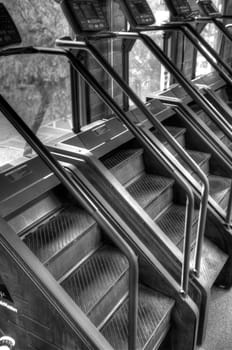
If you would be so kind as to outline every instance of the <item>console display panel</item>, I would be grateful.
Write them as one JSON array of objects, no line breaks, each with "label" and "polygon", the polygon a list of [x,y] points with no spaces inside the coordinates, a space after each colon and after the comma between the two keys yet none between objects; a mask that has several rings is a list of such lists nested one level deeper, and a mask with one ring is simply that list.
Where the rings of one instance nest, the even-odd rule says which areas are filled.
[{"label": "console display panel", "polygon": [[220,13],[212,2],[213,1],[207,0],[199,0],[198,3],[199,6],[203,12],[206,16],[218,16],[222,15]]},{"label": "console display panel", "polygon": [[150,25],[155,23],[155,19],[150,7],[149,6],[146,0],[120,0],[120,3],[125,15],[126,15],[127,19],[132,26],[134,27],[139,26]]},{"label": "console display panel", "polygon": [[98,16],[96,11],[93,5],[94,4],[81,4],[80,7],[84,16],[87,20],[90,19],[98,19]]},{"label": "console display panel", "polygon": [[104,30],[108,30],[109,28],[105,17],[101,7],[98,0],[65,0],[61,3],[61,7],[67,19],[75,34],[79,34],[81,35],[97,32]]}]

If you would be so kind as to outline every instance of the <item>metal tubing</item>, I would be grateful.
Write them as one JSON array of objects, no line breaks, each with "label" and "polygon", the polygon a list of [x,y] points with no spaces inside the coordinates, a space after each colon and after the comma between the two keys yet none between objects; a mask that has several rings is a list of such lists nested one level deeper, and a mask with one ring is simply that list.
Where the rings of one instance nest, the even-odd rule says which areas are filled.
[{"label": "metal tubing", "polygon": [[[214,17],[199,17],[201,18],[196,18],[195,21],[200,22],[208,22],[212,21],[219,30],[225,35],[228,40],[232,42],[232,36],[230,32],[224,24],[218,20],[218,18]],[[226,16],[222,15],[220,18],[223,19],[231,19],[232,17],[230,16]]]},{"label": "metal tubing", "polygon": [[[126,115],[118,106],[115,102],[102,88],[96,80],[74,56],[69,51],[59,50],[53,50],[38,48],[38,52],[42,53],[53,54],[59,52],[59,55],[67,56],[74,68],[78,70],[78,71],[86,81],[112,110],[117,116],[121,118],[128,127],[153,155],[155,155],[154,146],[152,142],[147,138],[144,132],[137,127],[128,119]],[[145,114],[149,119],[154,117],[152,115],[133,92],[124,82],[120,77],[104,59],[98,53],[94,51],[99,58],[99,62],[106,70],[105,62],[116,81],[120,81],[120,85],[124,91],[135,103]],[[190,258],[190,251],[191,247],[188,242],[191,241],[192,223],[190,226],[188,221],[186,228],[187,232],[185,233],[191,238],[186,240],[186,244],[184,248],[184,257],[185,263],[181,269],[185,269],[182,273],[183,279],[181,283],[181,291],[184,291],[184,295],[186,295],[188,291]],[[194,198],[192,190],[188,184],[174,170],[172,172],[174,177],[181,185],[184,189],[189,199],[189,213],[188,217],[193,219],[194,202]],[[63,47],[82,48],[80,49],[90,50],[91,45],[87,48],[86,42],[74,42],[61,40],[57,43]],[[185,270],[187,265],[187,272]]]},{"label": "metal tubing", "polygon": [[[222,32],[226,37],[228,40],[232,42],[232,35],[225,25],[222,23],[216,18],[212,18],[212,20],[215,25],[218,29],[222,31]],[[223,19],[226,19],[226,16],[222,16]]]},{"label": "metal tubing", "polygon": [[[224,62],[218,54],[208,43],[191,25],[190,23],[186,22],[180,22],[176,23],[169,23],[161,28],[169,27],[173,29],[181,30],[183,33],[192,43],[202,54],[208,61],[219,73],[226,82],[232,87],[232,80],[214,61],[211,56],[212,56],[216,59],[218,63],[220,63],[227,72],[232,76],[232,70],[229,65]],[[232,141],[232,136],[226,125],[226,121],[220,112],[216,109],[216,115],[211,117],[218,125],[230,140]],[[205,47],[207,51],[209,51],[211,55],[206,52],[198,42],[198,41]],[[193,35],[194,37],[190,36]]]},{"label": "metal tubing", "polygon": [[[130,273],[129,308],[128,314],[130,322],[129,328],[130,332],[128,342],[130,350],[136,349],[137,322],[138,300],[138,265],[137,258],[133,251],[130,247],[123,239],[112,224],[110,223],[109,219],[104,216],[94,203],[92,196],[83,182],[79,186],[76,181],[73,181],[72,177],[69,176],[63,168],[50,153],[47,149],[35,135],[23,120],[22,120],[1,95],[0,96],[0,110],[30,145],[33,148],[69,191],[96,220],[100,225],[113,240],[116,245],[121,249],[128,259],[130,266]],[[79,178],[78,182],[82,182]]]},{"label": "metal tubing", "polygon": [[[209,193],[209,182],[207,177],[201,169],[183,149],[179,144],[160,122],[154,118],[152,114],[148,111],[150,113],[145,113],[144,106],[135,94],[135,96],[129,91],[126,85],[123,88],[125,92],[132,100],[135,104],[146,116],[155,128],[157,128],[160,132],[165,138],[181,156],[188,165],[197,173],[203,184],[202,196],[200,208],[197,234],[196,249],[196,254],[197,258],[194,265],[194,271],[198,276],[200,267],[201,254],[197,253],[202,251],[202,247],[205,228],[206,220],[208,199]],[[118,84],[122,87],[122,83],[114,73],[110,67],[103,61],[95,48],[87,42],[88,47],[90,51],[94,56],[97,60],[110,75],[116,80]],[[191,244],[191,240],[189,241],[186,237],[186,245]],[[186,276],[182,277],[186,279]]]},{"label": "metal tubing", "polygon": [[[232,132],[232,113],[229,109],[225,110],[227,111],[223,110],[220,112],[219,126],[222,128],[223,132],[225,130],[227,131],[226,135],[229,134],[231,139]],[[211,103],[216,105],[216,108],[219,108],[220,106],[220,101],[217,100],[217,96],[215,96],[215,93],[207,86],[200,84],[200,85],[206,93],[207,97]],[[228,121],[222,114],[222,113],[226,113],[228,117],[230,117],[231,118],[231,122]],[[221,107],[222,109],[223,107],[223,106]]]},{"label": "metal tubing", "polygon": [[[96,80],[76,58],[68,51],[53,49],[35,48],[31,48],[32,53],[40,53],[65,56],[67,57],[73,66],[93,89],[113,111],[126,125],[149,151],[155,156],[156,156],[153,143],[142,130],[137,127],[128,119],[126,115],[115,102],[102,88]],[[153,116],[128,86],[124,82],[120,77],[96,50],[95,54],[99,57],[99,63],[108,68],[113,77],[118,81],[121,87],[141,110],[142,110],[149,120],[153,120]],[[194,199],[192,190],[185,180],[173,169],[170,169],[174,177],[181,185],[183,187],[189,198],[189,213],[188,217],[193,219]],[[183,272],[184,279],[181,284],[181,290],[186,295],[188,291],[189,271],[190,262],[189,259],[189,252],[191,248],[186,242],[187,246],[184,249],[184,260],[186,260],[186,264],[183,264],[182,269],[185,269],[188,265],[188,271]],[[70,41],[58,40],[57,44],[63,47],[80,49],[85,50],[89,50],[85,42],[79,41],[74,42]],[[186,235],[191,236],[192,225],[186,224]],[[167,164],[166,158],[162,158],[163,163]],[[6,51],[4,55],[8,55]],[[189,240],[185,241],[189,243]]]},{"label": "metal tubing", "polygon": [[232,210],[232,182],[230,188],[230,193],[227,209],[226,221],[226,225],[230,228],[231,228]]},{"label": "metal tubing", "polygon": [[[45,54],[65,56],[67,57],[75,69],[81,74],[84,79],[103,100],[124,123],[148,150],[152,155],[156,156],[153,143],[142,130],[137,127],[128,119],[126,115],[115,102],[102,88],[96,80],[80,62],[68,51],[56,49],[42,48],[39,47],[35,48],[31,47],[27,49],[27,53],[38,54],[42,53]],[[169,169],[172,173],[174,177],[181,185],[189,197],[189,201],[191,204],[189,207],[189,218],[193,217],[194,199],[192,190],[185,180],[178,174],[174,168],[170,168],[170,163],[168,163]],[[190,251],[190,245],[184,248],[184,259],[188,259],[185,265],[182,266],[182,270],[188,266],[188,271],[183,271],[182,274],[184,277],[180,288],[184,295],[188,294],[189,271],[190,264],[188,250]],[[87,50],[86,43],[82,41],[77,42],[65,41],[58,41],[62,47],[71,47],[78,49]],[[192,225],[186,225],[186,235],[191,235]],[[147,114],[153,118],[152,114],[149,112],[135,95],[136,98]],[[25,54],[25,49],[19,48],[18,51],[14,48],[14,53]],[[5,56],[10,55],[9,50],[0,53]],[[166,157],[163,157],[161,161],[165,164],[167,164]],[[133,93],[126,85],[127,88]]]},{"label": "metal tubing", "polygon": [[[181,30],[188,38],[193,44],[216,70],[221,74],[223,78],[227,83],[231,85],[232,84],[232,80],[214,61],[211,56],[213,56],[217,62],[219,62],[224,69],[232,76],[232,70],[230,66],[226,64],[220,56],[209,44],[197,31],[189,22],[171,22],[160,26],[160,30],[167,30],[168,27],[172,30]],[[210,52],[210,56],[200,45],[199,42],[205,47],[208,52]],[[189,32],[191,33],[186,32],[186,27]],[[193,37],[190,36],[190,33],[193,35]],[[196,37],[197,41],[195,39]]]},{"label": "metal tubing", "polygon": [[[190,115],[189,110],[187,110],[185,105],[182,103],[181,99],[165,96],[158,96],[159,100],[164,103],[168,104],[174,107],[175,106],[177,107],[177,111],[180,116],[183,116],[184,119],[188,115]],[[228,205],[226,211],[225,223],[228,227],[229,226],[231,225],[232,213],[231,214],[232,208],[232,185],[231,183],[230,195]],[[223,163],[225,160],[223,152],[219,153],[217,149],[213,150],[215,151],[217,155],[221,160]],[[215,141],[209,133],[206,133],[207,137],[208,138],[209,138],[211,143],[215,143],[213,142]]]},{"label": "metal tubing", "polygon": [[[200,93],[189,80],[185,78],[183,74],[178,70],[168,57],[166,57],[162,51],[156,43],[148,36],[142,33],[138,33],[139,36],[148,48],[173,75],[180,84],[187,92],[200,106],[205,112],[208,115],[215,121],[219,120],[217,116],[219,114],[215,107],[209,103],[209,101],[202,95]],[[226,147],[225,152],[228,158],[232,161],[232,152]],[[231,134],[227,136],[231,139]]]},{"label": "metal tubing", "polygon": [[[232,70],[230,66],[226,64],[220,56],[208,43],[189,23],[184,23],[184,25],[180,28],[182,31],[194,45],[210,63],[220,74],[226,82],[230,85],[232,85],[232,80],[214,61],[211,56],[213,56],[222,67],[232,76]],[[190,31],[193,36],[197,39],[197,41],[190,37],[189,33],[186,30],[186,28]],[[204,50],[200,44],[199,45],[198,41],[205,47],[208,52],[210,52],[210,55],[206,52]]]}]

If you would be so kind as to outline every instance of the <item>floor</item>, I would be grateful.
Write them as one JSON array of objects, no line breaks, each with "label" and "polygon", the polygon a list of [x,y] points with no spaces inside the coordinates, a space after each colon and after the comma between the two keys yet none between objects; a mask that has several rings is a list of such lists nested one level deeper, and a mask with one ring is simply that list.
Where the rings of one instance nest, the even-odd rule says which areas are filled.
[{"label": "floor", "polygon": [[206,338],[205,342],[198,350],[232,350],[232,288],[228,290],[225,290],[214,287],[212,290],[211,303],[210,301],[209,317]]}]

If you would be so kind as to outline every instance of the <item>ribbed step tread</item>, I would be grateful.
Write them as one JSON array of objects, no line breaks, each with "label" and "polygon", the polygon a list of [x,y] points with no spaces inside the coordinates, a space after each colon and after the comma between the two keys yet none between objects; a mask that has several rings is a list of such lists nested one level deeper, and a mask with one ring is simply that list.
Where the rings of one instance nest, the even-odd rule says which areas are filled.
[{"label": "ribbed step tread", "polygon": [[[191,150],[186,150],[189,155],[195,162],[195,163],[201,167],[204,167],[203,171],[204,170],[207,174],[209,168],[207,165],[206,167],[204,166],[209,164],[206,162],[208,162],[211,156],[210,154],[202,152]],[[177,160],[183,165],[184,165],[186,169],[189,169],[189,167],[185,162],[180,156],[176,156]],[[190,171],[193,172],[193,170]]]},{"label": "ribbed step tread", "polygon": [[104,297],[108,290],[112,288],[117,280],[128,270],[128,262],[124,255],[114,247],[107,245],[98,250],[69,276],[62,282],[62,286],[84,312],[88,314],[95,305],[99,303],[100,299]]},{"label": "ribbed step tread", "polygon": [[48,260],[55,255],[78,237],[88,230],[96,224],[93,218],[89,215],[83,210],[77,207],[73,207],[63,211],[58,215],[54,217],[49,221],[39,227],[37,230],[30,233],[24,238],[24,242],[34,253],[39,259],[43,264]]},{"label": "ribbed step tread", "polygon": [[[169,327],[171,310],[174,304],[173,300],[164,296],[159,293],[144,287],[140,286],[139,291],[138,325],[137,334],[137,345],[136,350],[153,349],[162,341],[167,332]],[[128,315],[128,301],[127,299],[103,328],[101,332],[113,347],[116,350],[128,350],[128,339],[127,341],[128,333],[127,325]]]},{"label": "ribbed step tread", "polygon": [[[167,131],[175,138],[177,139],[185,134],[186,130],[187,129],[183,128],[168,126],[170,127],[166,127]],[[162,134],[157,130],[156,129],[153,133],[162,143],[166,144],[167,142]]]},{"label": "ribbed step tread", "polygon": [[140,178],[129,186],[128,186],[127,190],[138,203],[144,208],[150,204],[154,199],[158,197],[167,189],[173,185],[174,181],[172,179],[151,174],[143,174]]},{"label": "ribbed step tread", "polygon": [[[200,272],[200,278],[202,285],[207,286],[209,289],[212,286],[219,274],[222,269],[228,258],[228,255],[221,250],[214,244],[209,240],[206,238],[204,238],[202,253]],[[194,254],[194,249],[191,253],[191,264],[193,268]]]},{"label": "ribbed step tread", "polygon": [[112,169],[120,165],[124,162],[132,158],[142,155],[143,151],[142,149],[124,149],[120,150],[116,153],[115,153],[103,160],[103,162],[107,169]]},{"label": "ribbed step tread", "polygon": [[219,176],[214,175],[210,175],[209,178],[210,190],[210,194],[215,201],[224,209],[227,208],[229,196],[229,194],[231,186],[231,179]]},{"label": "ribbed step tread", "polygon": [[[172,205],[163,213],[155,220],[157,224],[162,230],[174,243],[181,251],[183,248],[183,241],[184,237],[183,236],[184,232],[185,220],[185,208],[184,206],[176,205]],[[192,241],[192,245],[194,243],[197,225],[196,224],[197,216],[198,212],[196,210],[195,213],[195,217],[193,221]]]}]

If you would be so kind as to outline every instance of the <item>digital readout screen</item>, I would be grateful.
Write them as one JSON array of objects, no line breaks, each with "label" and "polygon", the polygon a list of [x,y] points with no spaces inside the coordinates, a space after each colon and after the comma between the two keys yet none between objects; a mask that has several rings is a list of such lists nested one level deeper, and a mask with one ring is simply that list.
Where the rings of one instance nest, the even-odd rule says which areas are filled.
[{"label": "digital readout screen", "polygon": [[147,9],[145,5],[143,3],[139,2],[136,3],[136,1],[134,4],[136,8],[140,15],[141,13],[142,15],[147,13]]},{"label": "digital readout screen", "polygon": [[98,15],[93,5],[91,4],[81,4],[81,9],[83,13],[85,18],[88,19],[93,19],[98,18]]}]

